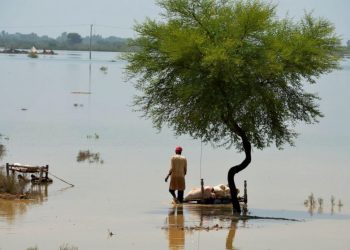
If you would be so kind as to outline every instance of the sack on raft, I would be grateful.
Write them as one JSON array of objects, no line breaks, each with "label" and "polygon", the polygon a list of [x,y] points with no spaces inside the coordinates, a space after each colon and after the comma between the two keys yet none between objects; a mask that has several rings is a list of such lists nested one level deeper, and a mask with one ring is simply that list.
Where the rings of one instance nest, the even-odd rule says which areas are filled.
[{"label": "sack on raft", "polygon": [[[228,185],[220,184],[218,185],[213,187],[215,195],[215,197],[219,199],[224,198],[231,198],[231,196],[230,189]],[[240,191],[237,187],[237,195],[237,197],[239,193]]]},{"label": "sack on raft", "polygon": [[221,184],[218,185],[213,187],[216,199],[217,198],[229,198],[231,197],[230,193],[230,189],[227,185]]}]

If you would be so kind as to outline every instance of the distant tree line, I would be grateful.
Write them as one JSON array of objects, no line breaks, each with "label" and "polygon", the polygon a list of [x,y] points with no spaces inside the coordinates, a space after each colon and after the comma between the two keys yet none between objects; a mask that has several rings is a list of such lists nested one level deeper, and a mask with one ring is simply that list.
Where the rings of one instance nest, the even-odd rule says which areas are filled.
[{"label": "distant tree line", "polygon": [[349,57],[350,57],[350,40],[348,40],[346,44],[346,46],[342,46],[341,48],[341,52],[344,56]]},{"label": "distant tree line", "polygon": [[[90,46],[90,36],[83,37],[77,33],[70,33],[64,32],[56,38],[52,38],[46,35],[40,36],[35,33],[25,34],[18,33],[12,34],[7,33],[5,30],[0,33],[0,47],[8,49],[29,49],[34,46],[38,49],[55,50],[89,50]],[[91,44],[92,50],[97,51],[114,51],[119,52],[132,51],[133,49],[128,44],[131,39],[112,36],[104,38],[100,35],[93,35],[91,39]]]}]

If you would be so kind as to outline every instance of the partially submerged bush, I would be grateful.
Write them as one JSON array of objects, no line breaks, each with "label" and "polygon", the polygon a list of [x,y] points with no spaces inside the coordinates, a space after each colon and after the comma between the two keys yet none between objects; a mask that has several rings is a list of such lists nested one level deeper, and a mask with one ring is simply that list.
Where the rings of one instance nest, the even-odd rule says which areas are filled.
[{"label": "partially submerged bush", "polygon": [[98,163],[102,164],[105,162],[100,158],[100,154],[99,153],[95,153],[91,152],[88,150],[84,151],[82,150],[80,151],[79,152],[77,158],[77,162],[81,162],[88,161],[90,163]]},{"label": "partially submerged bush", "polygon": [[24,192],[25,187],[26,183],[19,181],[14,175],[8,176],[6,176],[0,169],[0,193],[17,194],[23,194]]}]

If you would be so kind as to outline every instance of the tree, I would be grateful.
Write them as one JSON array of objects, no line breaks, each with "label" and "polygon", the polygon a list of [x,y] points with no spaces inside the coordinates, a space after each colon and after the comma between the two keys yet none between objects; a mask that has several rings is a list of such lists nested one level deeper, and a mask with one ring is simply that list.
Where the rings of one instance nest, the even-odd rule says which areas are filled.
[{"label": "tree", "polygon": [[261,150],[274,144],[280,149],[285,144],[293,145],[293,141],[297,135],[293,129],[297,122],[315,123],[322,115],[317,104],[318,96],[305,91],[304,82],[314,83],[320,75],[338,68],[339,57],[336,53],[341,42],[334,32],[334,27],[330,22],[307,13],[298,23],[286,17],[282,19],[277,18],[274,5],[257,0],[238,1],[222,0],[161,0],[157,3],[163,8],[162,21],[148,20],[134,27],[139,36],[133,44],[140,49],[135,53],[124,55],[128,63],[126,70],[129,77],[138,77],[135,86],[141,93],[135,100],[135,104],[144,114],[146,118],[151,118],[155,126],[159,129],[164,125],[172,127],[177,135],[188,134],[194,138],[209,142],[216,146],[234,146],[245,153],[245,159],[239,164],[230,168],[228,172],[228,181],[231,192],[234,213],[240,213],[241,209],[238,203],[234,176],[248,166],[251,161],[251,146]]},{"label": "tree", "polygon": [[68,33],[67,36],[67,40],[69,44],[73,45],[78,44],[82,42],[82,37],[77,33]]}]

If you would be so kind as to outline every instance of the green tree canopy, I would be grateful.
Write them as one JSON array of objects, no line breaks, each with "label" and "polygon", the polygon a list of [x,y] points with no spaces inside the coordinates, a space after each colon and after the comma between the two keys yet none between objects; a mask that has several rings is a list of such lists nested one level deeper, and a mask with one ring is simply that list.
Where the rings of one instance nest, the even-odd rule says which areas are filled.
[{"label": "green tree canopy", "polygon": [[82,41],[82,37],[77,33],[68,33],[67,35],[67,39],[68,43],[72,45],[81,43]]},{"label": "green tree canopy", "polygon": [[147,20],[135,27],[139,36],[134,45],[140,48],[138,52],[124,56],[128,62],[127,71],[131,76],[138,76],[137,88],[142,94],[136,98],[136,104],[154,123],[159,128],[166,124],[173,128],[177,134],[189,134],[193,137],[213,142],[217,145],[234,145],[241,147],[239,136],[231,124],[237,124],[246,134],[250,142],[257,148],[261,149],[273,143],[280,148],[284,143],[292,143],[296,134],[292,127],[299,121],[310,123],[315,122],[321,115],[316,102],[319,98],[314,94],[305,92],[303,82],[315,83],[315,79],[322,74],[337,68],[339,59],[335,52],[340,44],[339,38],[335,35],[333,26],[329,21],[306,14],[304,18],[297,22],[287,18],[279,19],[275,11],[276,6],[256,0],[241,1],[219,0],[162,0],[157,3],[165,10],[162,21]]}]

